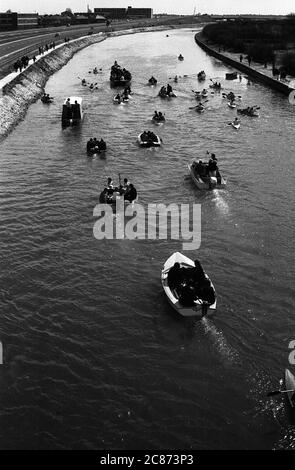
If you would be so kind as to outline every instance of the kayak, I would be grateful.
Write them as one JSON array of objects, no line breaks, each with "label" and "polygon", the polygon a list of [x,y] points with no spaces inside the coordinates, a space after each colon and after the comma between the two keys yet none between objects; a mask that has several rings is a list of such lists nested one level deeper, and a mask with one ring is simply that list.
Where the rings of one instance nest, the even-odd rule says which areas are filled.
[{"label": "kayak", "polygon": [[231,124],[231,126],[237,130],[240,128],[240,122],[239,124],[235,124],[233,121]]},{"label": "kayak", "polygon": [[202,91],[204,92],[201,92],[202,97],[207,97],[208,96],[208,92],[206,91]]},{"label": "kayak", "polygon": [[[291,373],[289,369],[286,369],[285,372],[285,380],[286,390],[295,390],[295,376]],[[287,394],[289,401],[290,404],[292,408],[295,408],[295,391],[293,392],[288,392]],[[292,399],[293,397],[293,401]]]},{"label": "kayak", "polygon": [[201,190],[222,189],[226,187],[226,181],[221,175],[219,171],[220,170],[217,170],[216,175],[216,177],[205,176],[201,176],[195,172],[194,167],[193,169],[193,164],[188,164],[188,168],[193,181],[197,187]]},{"label": "kayak", "polygon": [[141,137],[142,136],[142,132],[138,137],[137,139],[140,146],[143,147],[147,148],[152,147],[157,147],[161,146],[161,140],[159,136],[157,134],[156,136],[156,140],[152,141],[153,140],[143,141]]},{"label": "kayak", "polygon": [[227,103],[229,107],[233,109],[236,108],[236,104],[229,102]]},{"label": "kayak", "polygon": [[204,109],[206,108],[199,106],[201,107],[197,107],[195,108],[196,112],[200,113],[204,113]]},{"label": "kayak", "polygon": [[[162,286],[169,302],[172,307],[181,315],[185,317],[197,317],[201,318],[203,315],[203,306],[204,304],[202,300],[196,297],[193,302],[192,306],[184,306],[180,303],[178,294],[175,289],[171,289],[168,284],[168,273],[171,268],[176,262],[180,263],[181,268],[191,268],[195,266],[194,262],[189,258],[178,252],[176,252],[170,256],[164,264],[163,269],[161,273],[161,280]],[[210,286],[213,288],[215,296],[215,302],[207,307],[207,312],[214,312],[216,309],[217,300],[216,302],[216,294],[215,289],[210,279],[205,272],[205,276],[210,282]]]},{"label": "kayak", "polygon": [[129,102],[129,98],[123,98],[121,97],[120,99],[115,97],[113,99],[114,102],[118,104],[123,104],[127,102]]}]

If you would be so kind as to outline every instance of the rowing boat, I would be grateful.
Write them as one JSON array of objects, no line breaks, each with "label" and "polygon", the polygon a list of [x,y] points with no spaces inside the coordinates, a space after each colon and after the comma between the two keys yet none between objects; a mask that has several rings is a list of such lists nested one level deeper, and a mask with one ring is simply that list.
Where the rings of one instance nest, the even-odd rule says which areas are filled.
[{"label": "rowing boat", "polygon": [[196,186],[201,190],[222,189],[226,187],[226,181],[221,175],[219,171],[220,170],[217,170],[216,175],[216,177],[205,176],[201,176],[197,174],[194,168],[193,161],[193,163],[187,165],[190,172],[191,177]]},{"label": "rowing boat", "polygon": [[286,390],[294,390],[292,391],[287,393],[287,394],[289,401],[290,404],[292,408],[295,408],[295,376],[291,373],[289,369],[286,369],[285,372],[285,380]]},{"label": "rowing boat", "polygon": [[171,289],[168,284],[168,275],[169,271],[174,265],[177,261],[180,265],[180,267],[186,269],[195,267],[195,263],[189,258],[178,252],[176,252],[170,256],[164,264],[163,269],[161,273],[161,278],[162,286],[169,302],[172,307],[181,315],[185,317],[197,317],[201,318],[205,313],[212,312],[216,311],[216,306],[217,302],[215,289],[210,279],[206,273],[205,274],[206,279],[210,280],[210,286],[213,288],[215,300],[213,304],[205,306],[205,303],[200,298],[196,297],[191,306],[184,306],[180,303],[178,294],[175,289]]},{"label": "rowing boat", "polygon": [[231,126],[237,130],[239,130],[240,126],[240,123],[236,124],[233,122],[229,123],[231,124]]}]

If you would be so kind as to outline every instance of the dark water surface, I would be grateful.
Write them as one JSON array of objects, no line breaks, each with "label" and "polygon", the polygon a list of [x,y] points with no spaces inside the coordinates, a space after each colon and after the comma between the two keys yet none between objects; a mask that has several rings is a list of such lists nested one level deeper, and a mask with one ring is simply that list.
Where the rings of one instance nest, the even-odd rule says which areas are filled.
[{"label": "dark water surface", "polygon": [[[266,392],[277,388],[288,361],[288,343],[295,338],[294,237],[294,109],[283,96],[248,80],[225,82],[225,66],[207,56],[195,43],[192,29],[164,32],[146,33],[107,39],[80,52],[48,82],[46,91],[55,97],[55,103],[48,107],[39,102],[31,106],[25,119],[1,145],[0,174],[1,339],[4,349],[4,365],[0,366],[0,448],[57,449],[251,449],[294,448],[295,434],[281,398],[266,399]],[[93,210],[108,175],[116,180],[119,172],[133,181],[138,189],[141,203],[202,203],[202,241],[200,250],[185,253],[194,259],[198,256],[214,282],[218,297],[218,309],[215,315],[200,322],[186,321],[175,316],[161,290],[160,269],[171,252],[182,250],[182,241],[96,240],[93,235]],[[195,104],[191,90],[200,88],[195,75],[202,69],[211,77],[219,77],[224,87],[242,96],[245,106],[257,103],[261,108],[260,119],[243,118],[239,133],[227,125],[234,114],[218,94],[210,96],[206,112],[201,116],[188,108]],[[216,153],[229,186],[225,190],[202,193],[192,185],[186,165],[193,158],[204,158],[207,149]],[[109,69],[115,59],[132,72],[134,94],[128,105],[117,106],[111,101],[115,91],[109,88]],[[83,96],[86,114],[81,128],[61,130],[61,102],[69,95]],[[143,129],[153,129],[150,119],[155,109],[165,111],[166,125],[153,128],[163,138],[164,146],[155,150],[139,149],[135,139]],[[152,73],[163,84],[177,73],[182,77],[175,86],[177,99],[165,103],[156,97],[158,89],[145,86]],[[106,159],[86,157],[85,144],[91,136],[103,137],[109,146]],[[78,76],[97,81],[99,90],[93,92],[81,86]],[[87,72],[96,65],[104,70],[95,77]],[[183,63],[176,60],[180,52],[185,56]]]}]

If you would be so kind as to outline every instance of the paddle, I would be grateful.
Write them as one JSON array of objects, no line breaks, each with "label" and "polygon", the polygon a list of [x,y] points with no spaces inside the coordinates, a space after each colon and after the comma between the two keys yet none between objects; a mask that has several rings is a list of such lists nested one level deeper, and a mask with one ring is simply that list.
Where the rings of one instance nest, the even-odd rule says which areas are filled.
[{"label": "paddle", "polygon": [[202,102],[204,103],[199,103],[199,104],[193,107],[189,107],[189,109],[194,109],[198,107],[203,105],[209,101],[208,99],[204,101]]},{"label": "paddle", "polygon": [[295,392],[295,389],[291,390],[278,390],[270,392],[267,393],[267,395],[268,397],[277,395],[283,393]]}]

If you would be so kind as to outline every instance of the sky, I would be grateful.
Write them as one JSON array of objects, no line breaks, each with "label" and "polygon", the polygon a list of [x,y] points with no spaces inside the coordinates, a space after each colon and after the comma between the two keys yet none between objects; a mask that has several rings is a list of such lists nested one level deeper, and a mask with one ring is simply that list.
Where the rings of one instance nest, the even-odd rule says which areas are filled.
[{"label": "sky", "polygon": [[22,13],[29,13],[36,12],[40,14],[49,13],[47,14],[59,13],[67,8],[71,8],[73,12],[82,12],[87,10],[87,4],[89,4],[90,9],[102,7],[127,8],[127,6],[131,6],[135,8],[153,8],[153,13],[172,13],[188,15],[193,13],[195,7],[197,13],[234,14],[244,13],[263,14],[287,14],[291,12],[295,12],[295,4],[294,0],[197,0],[87,0],[50,0],[49,2],[44,0],[0,0],[0,11],[3,12],[10,10]]}]

